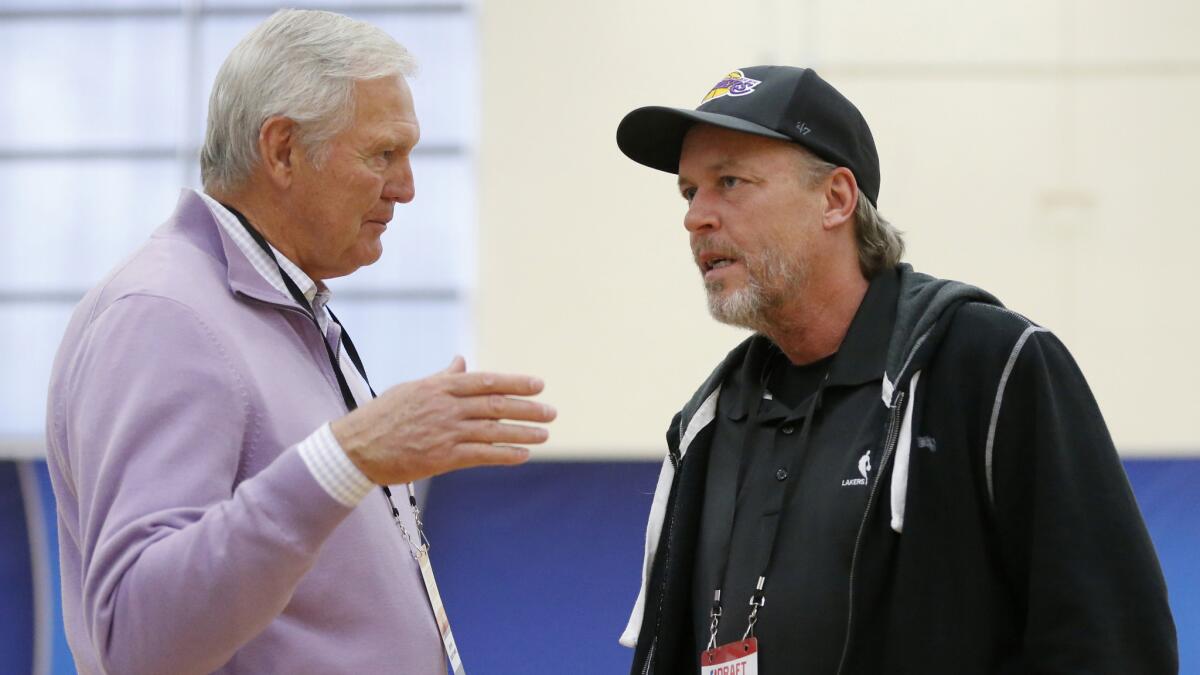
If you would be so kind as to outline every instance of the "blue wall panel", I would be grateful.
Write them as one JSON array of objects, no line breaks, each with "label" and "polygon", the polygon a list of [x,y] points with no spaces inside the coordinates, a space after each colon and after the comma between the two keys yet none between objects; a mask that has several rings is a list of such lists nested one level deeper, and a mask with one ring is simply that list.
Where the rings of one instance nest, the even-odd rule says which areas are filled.
[{"label": "blue wall panel", "polygon": [[1161,563],[1168,587],[1169,599],[1175,619],[1179,641],[1181,673],[1185,675],[1200,675],[1200,460],[1192,459],[1126,461],[1125,466]]},{"label": "blue wall panel", "polygon": [[628,651],[615,645],[636,594],[642,558],[644,527],[658,470],[643,463],[538,463],[511,469],[476,469],[436,478],[427,503],[426,530],[431,538],[431,557],[468,672],[475,674],[614,673],[628,670]]},{"label": "blue wall panel", "polygon": [[[645,521],[659,466],[653,462],[619,463],[539,463],[520,467],[470,470],[438,478],[430,489],[426,520],[433,546],[432,554],[447,608],[471,675],[608,674],[626,671],[631,653],[615,643],[637,592]],[[23,467],[0,460],[0,673],[30,673],[34,662],[35,598],[32,570],[39,556],[30,556],[27,517],[42,526],[47,588],[42,588],[53,608],[45,673],[73,673],[62,632],[53,501],[43,462]],[[1200,491],[1200,459],[1128,461],[1126,467],[1166,575],[1180,640],[1181,674],[1200,675]],[[24,500],[21,487],[39,493]],[[28,515],[26,504],[42,507]]]},{"label": "blue wall panel", "polygon": [[47,675],[75,675],[76,671],[63,628],[60,575],[59,570],[57,517],[54,496],[48,470],[45,462],[35,462],[30,468],[35,471],[35,482],[38,493],[37,500],[40,505],[40,520],[44,528],[47,553],[42,561],[45,566],[48,582],[44,590],[47,595],[49,616],[45,618],[45,623],[51,627],[47,636],[50,642],[46,650],[48,661],[43,672]]},{"label": "blue wall panel", "polygon": [[[618,464],[550,463],[513,468],[478,469],[437,478],[431,490],[427,521],[434,547],[432,554],[453,626],[470,673],[486,675],[520,675],[569,672],[578,675],[621,673],[627,671],[632,652],[616,644],[638,590],[645,521],[660,464],[631,462]],[[1200,675],[1200,497],[1200,460],[1129,460],[1125,465],[1167,578],[1179,638],[1182,675]]]},{"label": "blue wall panel", "polygon": [[17,463],[0,461],[0,673],[30,673],[33,666],[34,622],[32,570],[27,525]]}]

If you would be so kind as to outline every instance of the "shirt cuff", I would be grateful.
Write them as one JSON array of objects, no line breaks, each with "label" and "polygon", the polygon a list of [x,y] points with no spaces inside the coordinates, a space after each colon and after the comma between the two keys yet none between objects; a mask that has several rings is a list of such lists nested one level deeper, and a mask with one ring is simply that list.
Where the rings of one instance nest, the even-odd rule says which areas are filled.
[{"label": "shirt cuff", "polygon": [[355,507],[376,485],[355,466],[343,450],[332,432],[330,424],[326,423],[298,445],[298,452],[313,477],[332,498],[349,508]]}]

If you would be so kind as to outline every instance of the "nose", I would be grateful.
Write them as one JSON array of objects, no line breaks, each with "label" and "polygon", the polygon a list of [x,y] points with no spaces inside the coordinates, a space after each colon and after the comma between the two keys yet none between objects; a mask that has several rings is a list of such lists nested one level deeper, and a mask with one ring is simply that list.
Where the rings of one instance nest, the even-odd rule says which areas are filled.
[{"label": "nose", "polygon": [[399,203],[410,203],[415,196],[415,183],[410,159],[406,156],[394,162],[385,177],[385,183],[382,195],[384,199]]},{"label": "nose", "polygon": [[720,221],[716,208],[706,192],[698,189],[693,196],[684,219],[684,227],[693,234],[703,233],[707,230],[719,229]]}]

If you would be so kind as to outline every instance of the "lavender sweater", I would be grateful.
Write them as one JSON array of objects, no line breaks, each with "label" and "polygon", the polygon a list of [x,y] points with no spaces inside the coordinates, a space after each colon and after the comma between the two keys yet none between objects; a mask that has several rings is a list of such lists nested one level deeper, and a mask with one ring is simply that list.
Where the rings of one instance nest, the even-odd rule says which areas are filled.
[{"label": "lavender sweater", "polygon": [[294,447],[320,426],[346,413],[318,331],[293,303],[262,278],[218,225],[199,196],[185,190],[173,217],[136,253],[82,299],[70,322],[52,370],[47,417],[48,461],[58,507],[64,615],[68,640],[81,673],[445,673],[440,641],[417,567],[377,491],[350,510],[330,497],[314,479]]}]

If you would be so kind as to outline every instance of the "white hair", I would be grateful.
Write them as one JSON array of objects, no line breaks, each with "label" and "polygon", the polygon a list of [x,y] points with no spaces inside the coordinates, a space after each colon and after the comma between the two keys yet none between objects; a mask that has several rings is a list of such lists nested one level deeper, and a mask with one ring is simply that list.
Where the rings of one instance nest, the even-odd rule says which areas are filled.
[{"label": "white hair", "polygon": [[263,123],[272,116],[285,116],[298,124],[298,141],[318,167],[325,158],[326,142],[348,126],[354,115],[354,86],[357,81],[413,75],[416,61],[404,47],[378,27],[331,12],[304,10],[280,10],[258,26],[234,48],[218,71],[210,97],[207,130],[200,158],[203,183],[207,191],[235,191],[248,178],[259,159],[258,138]]}]

